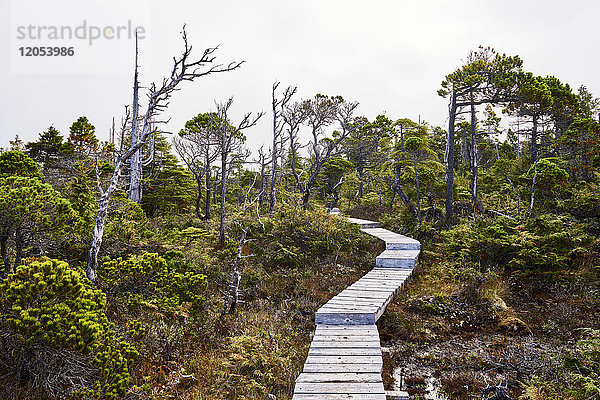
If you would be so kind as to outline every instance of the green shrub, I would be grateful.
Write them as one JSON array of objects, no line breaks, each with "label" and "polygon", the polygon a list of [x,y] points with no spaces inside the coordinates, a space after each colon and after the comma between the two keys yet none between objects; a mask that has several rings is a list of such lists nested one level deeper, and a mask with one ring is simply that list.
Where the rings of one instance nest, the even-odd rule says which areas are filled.
[{"label": "green shrub", "polygon": [[323,259],[329,256],[333,256],[343,248],[352,248],[358,238],[358,229],[341,218],[328,216],[324,208],[318,208],[306,210],[298,209],[292,205],[282,204],[272,216],[264,217],[263,221],[265,226],[264,242],[268,244],[264,257],[275,268],[285,267],[292,268],[315,264],[315,260]]},{"label": "green shrub", "polygon": [[[231,337],[231,351],[224,366],[226,370],[224,377],[227,381],[224,385],[229,395],[227,398],[246,399],[270,398],[289,390],[289,386],[293,381],[291,376],[292,363],[288,355],[281,350],[274,341],[264,335],[258,336],[242,336]],[[237,388],[243,388],[243,393],[235,393]]]},{"label": "green shrub", "polygon": [[568,371],[567,378],[572,385],[571,394],[577,398],[586,399],[600,399],[600,331],[591,329],[584,330],[585,337],[577,342],[576,350],[568,354],[565,360],[565,365]]},{"label": "green shrub", "polygon": [[191,304],[190,312],[196,316],[202,309],[205,299],[203,295],[207,285],[206,276],[189,270],[182,253],[173,251],[162,257],[156,253],[146,253],[140,256],[134,256],[125,260],[121,258],[104,262],[98,269],[102,288],[110,295],[116,298],[123,299],[130,305],[137,305],[144,304],[151,307],[160,307],[168,311],[175,311],[178,307],[187,302]]},{"label": "green shrub", "polygon": [[448,257],[452,261],[458,263],[473,263],[487,269],[504,266],[514,269],[546,270],[574,266],[580,261],[577,255],[580,250],[591,245],[594,239],[585,232],[585,227],[568,217],[551,214],[544,214],[535,218],[524,221],[506,218],[480,218],[467,221],[441,233],[441,240],[437,247],[437,252]]},{"label": "green shrub", "polygon": [[2,363],[10,366],[7,376],[14,381],[27,380],[30,388],[51,397],[82,396],[97,398],[116,398],[126,392],[129,384],[129,367],[137,354],[134,348],[129,343],[117,341],[105,313],[106,297],[101,291],[92,289],[89,281],[77,270],[70,268],[66,262],[55,260],[39,261],[20,267],[0,284],[0,332],[5,340],[1,344],[0,358],[7,358]]},{"label": "green shrub", "polygon": [[0,154],[0,177],[18,176],[36,178],[42,178],[37,163],[27,155],[19,151],[12,150]]}]

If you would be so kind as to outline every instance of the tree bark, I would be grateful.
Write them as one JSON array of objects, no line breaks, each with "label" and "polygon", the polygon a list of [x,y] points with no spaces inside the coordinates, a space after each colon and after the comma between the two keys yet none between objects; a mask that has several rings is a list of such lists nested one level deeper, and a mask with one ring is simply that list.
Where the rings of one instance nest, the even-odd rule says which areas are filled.
[{"label": "tree bark", "polygon": [[[472,156],[471,154],[472,162],[472,196],[473,210],[478,209],[478,156],[477,140],[476,121],[475,107],[474,102],[472,97],[471,99],[470,109],[471,117],[471,127]],[[473,95],[471,89],[471,97]]]},{"label": "tree bark", "polygon": [[197,217],[202,220],[204,217],[201,213],[200,208],[201,210],[202,190],[202,186],[201,177],[197,175],[196,181],[198,189],[198,196],[197,194],[195,209]]},{"label": "tree bark", "polygon": [[228,292],[225,298],[223,308],[219,318],[222,318],[227,312],[231,314],[235,311],[235,308],[239,300],[239,286],[241,279],[241,270],[239,265],[244,256],[242,253],[243,247],[246,241],[247,230],[242,229],[242,233],[239,242],[237,250],[236,258],[234,261],[232,268],[232,272],[228,288]]},{"label": "tree bark", "polygon": [[390,208],[393,204],[394,199],[396,194],[398,195],[405,205],[413,215],[417,216],[417,212],[413,204],[400,185],[399,180],[400,182],[400,169],[397,165],[395,168],[395,179],[392,185],[392,190],[393,194],[392,199],[390,206]]},{"label": "tree bark", "polygon": [[537,136],[538,116],[534,114],[533,118],[533,122],[531,140],[531,147],[532,157],[534,164],[534,175],[532,180],[532,184],[530,204],[528,215],[530,218],[533,212],[535,197],[535,193],[538,170],[538,157],[537,140]]},{"label": "tree bark", "polygon": [[421,209],[420,204],[420,186],[418,176],[418,165],[417,156],[415,155],[413,159],[414,163],[415,182],[417,194],[417,200],[416,198],[417,206],[417,217],[419,226],[421,225],[422,221]]},{"label": "tree bark", "polygon": [[226,187],[227,161],[228,153],[221,151],[221,183],[220,214],[219,242],[222,245],[224,245],[225,237],[225,228],[224,224],[225,216],[225,201]]},{"label": "tree bark", "polygon": [[205,172],[205,184],[206,188],[205,201],[205,211],[204,215],[203,220],[207,220],[210,219],[211,211],[211,172],[208,168]]},{"label": "tree bark", "polygon": [[131,143],[130,148],[123,154],[118,157],[113,174],[108,187],[101,195],[98,204],[98,211],[86,267],[86,276],[94,283],[97,277],[98,255],[102,242],[109,203],[112,196],[117,187],[125,164],[143,145],[152,131],[151,125],[154,117],[166,108],[170,97],[182,81],[192,81],[197,78],[214,73],[231,71],[239,67],[242,63],[231,63],[227,66],[213,65],[214,61],[213,54],[218,48],[207,48],[199,60],[189,60],[191,50],[184,27],[182,34],[184,42],[184,49],[180,57],[173,60],[173,66],[170,76],[164,79],[159,87],[153,83],[150,87],[148,97],[148,104],[144,115],[140,137],[135,143]]},{"label": "tree bark", "polygon": [[446,158],[447,163],[446,170],[446,182],[447,186],[446,195],[446,211],[445,220],[448,225],[452,223],[453,215],[454,166],[454,146],[456,107],[456,93],[452,92],[449,110],[449,119]]},{"label": "tree bark", "polygon": [[[129,194],[128,198],[132,201],[138,203],[141,201],[141,182],[142,176],[141,153],[141,147],[132,154],[130,161],[130,181]],[[138,92],[139,88],[138,75],[138,48],[137,33],[136,31],[135,69],[134,76],[132,118],[131,141],[131,145],[135,145],[138,141],[138,123],[139,101],[139,96]]]}]

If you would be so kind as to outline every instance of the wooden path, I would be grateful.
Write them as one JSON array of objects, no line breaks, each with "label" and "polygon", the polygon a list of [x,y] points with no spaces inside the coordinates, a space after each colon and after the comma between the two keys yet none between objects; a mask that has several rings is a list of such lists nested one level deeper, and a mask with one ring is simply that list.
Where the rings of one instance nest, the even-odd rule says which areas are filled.
[{"label": "wooden path", "polygon": [[365,400],[408,399],[408,395],[404,392],[385,393],[381,375],[383,363],[379,334],[375,324],[393,297],[398,292],[412,272],[420,250],[420,243],[414,239],[380,228],[379,223],[360,219],[348,218],[350,222],[358,224],[363,232],[384,240],[387,249],[376,258],[376,267],[326,303],[315,314],[316,329],[302,373],[297,377],[293,400]]}]

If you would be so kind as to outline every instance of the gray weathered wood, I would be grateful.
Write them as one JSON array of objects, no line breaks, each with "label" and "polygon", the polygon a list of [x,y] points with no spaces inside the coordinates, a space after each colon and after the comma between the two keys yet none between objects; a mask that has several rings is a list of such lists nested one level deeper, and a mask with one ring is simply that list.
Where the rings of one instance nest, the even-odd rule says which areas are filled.
[{"label": "gray weathered wood", "polygon": [[[343,354],[351,356],[381,356],[382,354],[380,347],[359,347],[357,348],[343,348]],[[340,348],[326,347],[313,347],[311,346],[308,351],[308,355],[321,356],[335,356],[340,354]]]},{"label": "gray weathered wood", "polygon": [[343,393],[350,394],[358,394],[385,393],[383,385],[383,382],[375,382],[377,383],[369,382],[342,382],[324,383],[302,382],[298,382],[295,387],[295,393],[304,393],[335,394]]},{"label": "gray weathered wood", "polygon": [[375,373],[326,373],[320,372],[318,373],[303,373],[296,379],[296,383],[302,382],[323,383],[348,382],[357,383],[361,383],[365,382],[370,383],[377,383],[382,382],[382,378],[381,374]]},{"label": "gray weathered wood", "polygon": [[349,222],[356,224],[362,229],[375,228],[379,228],[380,224],[377,222],[371,221],[355,218],[347,218]]},{"label": "gray weathered wood", "polygon": [[386,397],[381,376],[383,362],[378,331],[374,324],[383,313],[395,294],[405,283],[411,274],[420,250],[420,243],[413,239],[380,228],[378,223],[365,220],[348,218],[352,222],[358,224],[364,232],[386,241],[386,250],[376,258],[376,267],[354,283],[324,304],[315,314],[316,329],[302,373],[297,377],[293,400],[384,400]]},{"label": "gray weathered wood", "polygon": [[348,355],[328,356],[315,356],[309,355],[304,363],[309,364],[372,364],[381,365],[383,364],[381,356],[352,356]]},{"label": "gray weathered wood", "polygon": [[381,374],[383,364],[361,363],[346,364],[330,363],[309,363],[304,365],[303,372],[356,372],[367,373],[372,372]]},{"label": "gray weathered wood", "polygon": [[295,394],[291,400],[386,400],[385,394],[309,394],[305,393],[303,394]]}]

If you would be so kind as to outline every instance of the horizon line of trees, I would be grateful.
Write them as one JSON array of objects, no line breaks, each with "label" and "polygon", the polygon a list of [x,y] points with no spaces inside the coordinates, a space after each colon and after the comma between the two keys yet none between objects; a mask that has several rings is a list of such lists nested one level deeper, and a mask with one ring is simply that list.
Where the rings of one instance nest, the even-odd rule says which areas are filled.
[{"label": "horizon line of trees", "polygon": [[[127,107],[119,132],[113,125],[109,142],[98,141],[93,124],[82,116],[73,123],[66,139],[52,125],[33,142],[24,143],[17,137],[0,156],[2,186],[12,188],[3,194],[6,206],[0,212],[0,242],[5,275],[51,225],[40,210],[25,229],[15,227],[24,217],[12,215],[16,187],[25,185],[31,194],[52,190],[69,203],[69,215],[78,215],[93,240],[87,256],[88,277],[93,281],[107,215],[116,211],[109,206],[112,196],[128,197],[150,216],[183,211],[191,207],[198,219],[211,220],[215,208],[219,210],[221,246],[226,242],[225,219],[227,204],[256,200],[257,212],[272,213],[282,196],[297,195],[297,207],[306,208],[314,197],[331,207],[348,204],[393,207],[400,198],[404,218],[418,226],[425,222],[452,225],[458,216],[489,212],[512,217],[533,215],[537,206],[551,209],[568,196],[566,185],[597,184],[600,153],[599,101],[582,85],[576,91],[553,76],[539,77],[523,69],[522,59],[482,47],[470,53],[463,65],[445,77],[438,94],[448,100],[449,117],[447,130],[404,118],[392,119],[381,114],[371,121],[356,114],[358,103],[339,96],[316,95],[308,99],[296,99],[297,87],[290,86],[281,91],[279,81],[272,86],[272,143],[265,151],[263,146],[254,161],[245,145],[247,133],[265,113],[246,114],[236,123],[228,116],[234,98],[192,117],[170,142],[160,130],[158,119],[179,83],[213,73],[235,70],[243,63],[214,64],[213,49],[207,49],[199,61],[190,61],[190,49],[184,30],[184,52],[174,60],[174,72],[159,85],[150,85],[148,109],[140,114],[138,102],[137,47],[133,107]],[[8,181],[14,174],[26,177],[29,181]],[[66,223],[58,217],[56,224]],[[27,159],[16,154],[27,154]]]}]

